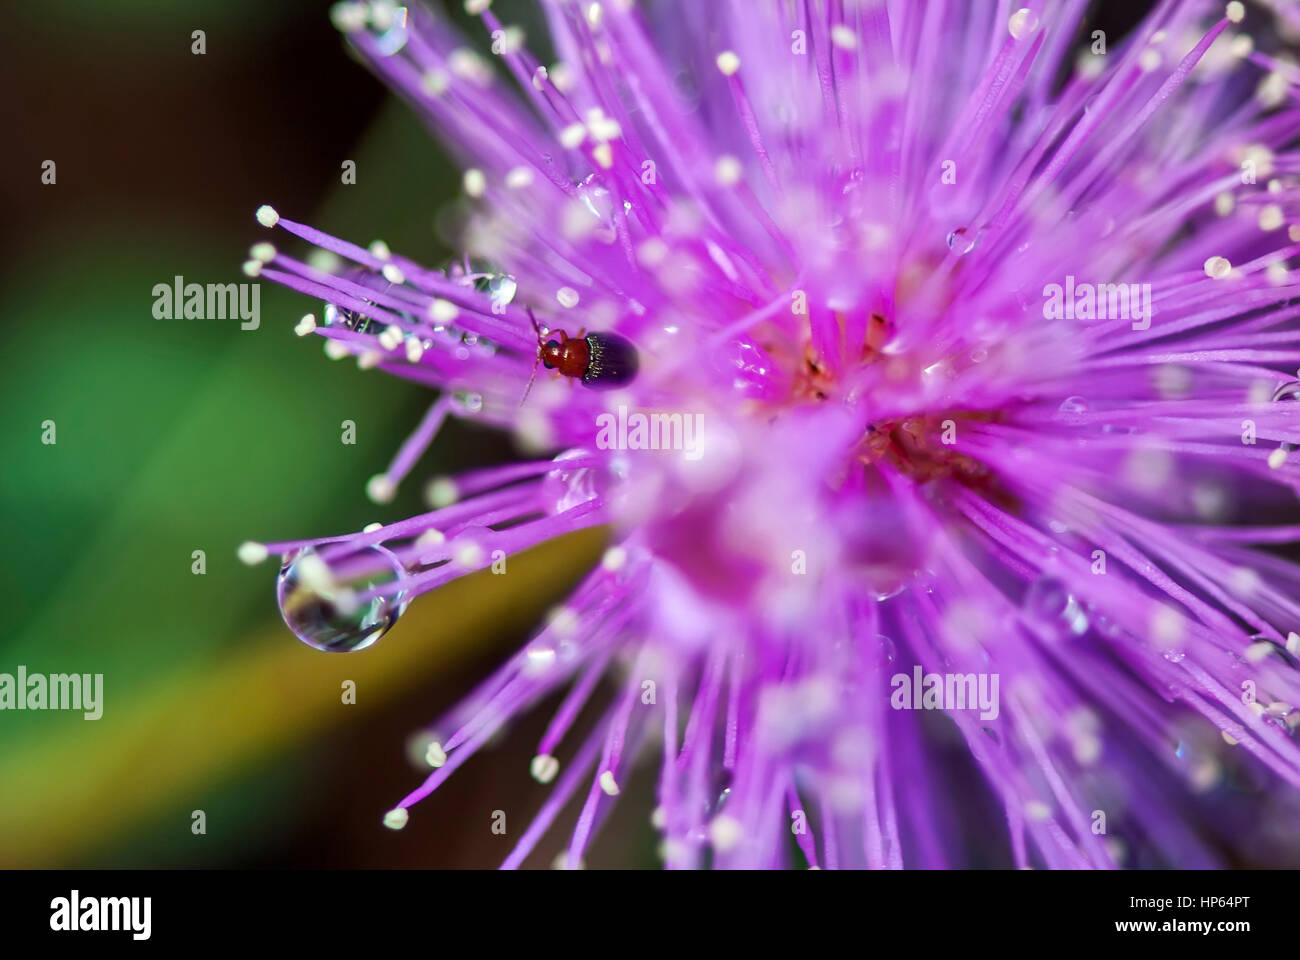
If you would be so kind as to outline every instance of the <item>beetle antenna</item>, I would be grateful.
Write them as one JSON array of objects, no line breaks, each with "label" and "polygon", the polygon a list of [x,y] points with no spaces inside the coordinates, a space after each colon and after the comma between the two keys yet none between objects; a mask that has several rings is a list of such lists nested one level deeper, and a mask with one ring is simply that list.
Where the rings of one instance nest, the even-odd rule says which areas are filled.
[{"label": "beetle antenna", "polygon": [[540,325],[537,321],[530,306],[526,310],[537,336],[537,350],[534,365],[529,380],[520,403],[521,408],[529,393],[535,380],[538,366],[540,362],[542,353],[543,336]]}]

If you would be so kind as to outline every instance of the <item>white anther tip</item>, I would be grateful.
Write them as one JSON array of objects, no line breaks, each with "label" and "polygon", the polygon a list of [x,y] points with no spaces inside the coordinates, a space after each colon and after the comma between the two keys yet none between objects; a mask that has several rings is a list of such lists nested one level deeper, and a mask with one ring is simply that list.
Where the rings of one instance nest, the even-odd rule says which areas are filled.
[{"label": "white anther tip", "polygon": [[242,563],[251,566],[262,563],[268,557],[268,550],[266,546],[260,543],[252,541],[246,541],[239,546],[237,553],[238,557]]},{"label": "white anther tip", "polygon": [[374,503],[385,504],[392,502],[397,492],[397,485],[385,474],[378,474],[371,477],[366,486],[367,495]]},{"label": "white anther tip", "polygon": [[558,773],[559,767],[559,760],[550,754],[539,754],[532,759],[530,766],[530,772],[533,778],[543,784],[550,783]]}]

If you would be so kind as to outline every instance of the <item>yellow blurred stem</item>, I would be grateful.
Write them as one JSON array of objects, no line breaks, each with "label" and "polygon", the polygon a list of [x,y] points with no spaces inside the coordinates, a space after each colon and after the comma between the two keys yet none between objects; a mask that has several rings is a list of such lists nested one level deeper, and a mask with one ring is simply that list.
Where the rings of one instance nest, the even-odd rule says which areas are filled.
[{"label": "yellow blurred stem", "polygon": [[[354,654],[323,654],[298,643],[281,623],[262,631],[228,664],[200,664],[146,690],[115,697],[110,676],[105,679],[105,713],[99,721],[82,721],[0,757],[0,866],[8,868],[58,865],[76,851],[104,844],[141,826],[150,817],[175,808],[180,796],[192,797],[195,809],[203,808],[203,794],[237,773],[407,691],[470,649],[477,639],[522,631],[562,597],[558,592],[595,563],[604,543],[604,529],[575,533],[509,559],[505,576],[481,570],[414,601],[396,627],[372,649]],[[342,704],[343,681],[356,683],[356,706]],[[189,819],[158,828],[189,833]],[[380,745],[399,762],[403,744]]]}]

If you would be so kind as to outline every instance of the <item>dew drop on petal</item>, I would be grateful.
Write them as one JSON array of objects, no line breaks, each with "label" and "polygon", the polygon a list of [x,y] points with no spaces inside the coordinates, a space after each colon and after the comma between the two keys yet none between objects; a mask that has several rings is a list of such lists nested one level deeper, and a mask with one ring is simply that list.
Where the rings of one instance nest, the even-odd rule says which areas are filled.
[{"label": "dew drop on petal", "polygon": [[448,274],[460,284],[471,287],[476,291],[488,296],[494,313],[502,313],[514,299],[518,289],[516,279],[492,263],[481,259],[474,259],[466,263],[455,263],[448,269]]},{"label": "dew drop on petal", "polygon": [[887,601],[896,597],[903,593],[907,586],[907,582],[901,579],[895,582],[890,582],[886,581],[871,587],[873,598],[879,602]]},{"label": "dew drop on petal", "polygon": [[971,251],[975,246],[975,239],[968,236],[967,228],[961,227],[954,230],[947,235],[946,241],[948,248],[958,255],[963,255]]},{"label": "dew drop on petal", "polygon": [[1271,398],[1273,401],[1296,400],[1300,395],[1300,381],[1289,381],[1280,385],[1274,392]]},{"label": "dew drop on petal", "polygon": [[584,456],[584,450],[574,449],[555,456],[556,466],[543,478],[541,494],[551,514],[558,514],[603,495],[607,493],[613,482],[610,472],[584,467],[565,466],[565,461]]},{"label": "dew drop on petal", "polygon": [[[1283,402],[1287,401],[1294,402],[1300,398],[1300,381],[1289,381],[1278,386],[1271,398],[1272,402]],[[1280,449],[1289,452],[1297,449],[1297,444],[1285,441],[1280,444]]]},{"label": "dew drop on petal", "polygon": [[487,286],[487,291],[494,307],[504,307],[512,302],[517,292],[517,284],[514,278],[506,274],[498,274],[489,279]]},{"label": "dew drop on petal", "polygon": [[284,622],[302,642],[315,649],[330,652],[353,652],[370,646],[391,628],[406,608],[409,598],[405,592],[375,597],[359,602],[354,598],[372,588],[405,577],[407,572],[393,552],[379,545],[370,545],[334,561],[337,567],[346,566],[346,575],[336,574],[313,547],[303,548],[292,555],[282,568],[277,582],[277,597]]},{"label": "dew drop on petal", "polygon": [[453,395],[454,402],[462,413],[474,414],[480,412],[483,408],[484,401],[482,395],[478,393],[465,391],[456,391]]},{"label": "dew drop on petal", "polygon": [[1087,613],[1062,582],[1053,577],[1043,576],[1031,584],[1024,597],[1023,606],[1028,617],[1059,634],[1081,635],[1087,631],[1089,624]]},{"label": "dew drop on petal", "polygon": [[1113,639],[1117,639],[1123,635],[1123,628],[1111,618],[1103,614],[1097,616],[1096,621],[1097,630],[1102,634]]}]

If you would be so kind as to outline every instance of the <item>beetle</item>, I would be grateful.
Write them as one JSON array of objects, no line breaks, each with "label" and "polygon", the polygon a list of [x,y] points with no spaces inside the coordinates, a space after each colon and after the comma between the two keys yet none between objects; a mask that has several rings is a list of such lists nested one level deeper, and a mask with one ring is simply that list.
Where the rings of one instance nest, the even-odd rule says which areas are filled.
[{"label": "beetle", "polygon": [[[596,333],[584,334],[580,329],[578,337],[569,337],[564,330],[544,331],[529,308],[528,313],[537,335],[537,361],[547,368],[555,370],[567,378],[580,380],[585,386],[595,389],[609,389],[629,383],[635,376],[639,368],[639,357],[635,346],[625,338],[613,333]],[[524,396],[525,400],[536,375],[537,365],[536,361]],[[560,339],[548,338],[552,334],[557,334]]]}]

